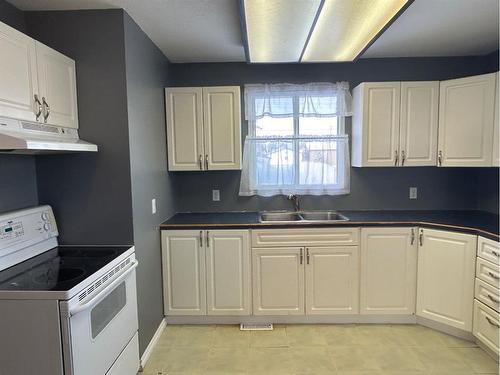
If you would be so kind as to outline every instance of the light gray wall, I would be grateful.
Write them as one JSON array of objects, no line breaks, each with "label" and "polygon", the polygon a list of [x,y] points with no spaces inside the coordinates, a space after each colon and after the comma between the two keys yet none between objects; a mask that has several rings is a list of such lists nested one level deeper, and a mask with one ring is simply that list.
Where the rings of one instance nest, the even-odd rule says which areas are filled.
[{"label": "light gray wall", "polygon": [[[164,87],[168,85],[169,73],[169,64],[167,59],[129,16],[125,13],[124,20],[128,118],[132,191],[133,227],[136,254],[140,263],[137,271],[138,305],[140,328],[139,342],[142,354],[154,334],[163,317],[162,279],[159,224],[164,221],[175,212],[175,199],[173,191],[172,181],[167,170],[165,123]],[[157,213],[153,215],[151,209],[151,198],[157,199]]]},{"label": "light gray wall", "polygon": [[[295,83],[322,81],[349,81],[352,88],[362,81],[440,80],[490,72],[498,70],[498,51],[487,56],[471,57],[364,59],[351,63],[321,64],[256,64],[234,63],[172,64],[172,86],[242,85],[252,83],[290,82]],[[351,168],[351,195],[328,197],[303,197],[304,206],[311,209],[331,208],[348,209],[473,209],[489,206],[496,196],[498,202],[498,191],[492,189],[490,203],[479,204],[480,191],[477,184],[479,169],[472,168],[466,169],[426,167],[427,168]],[[175,172],[176,190],[178,194],[178,211],[261,210],[290,208],[290,204],[282,197],[263,198],[259,197],[238,197],[240,171],[218,172]],[[418,200],[408,200],[408,190],[411,185],[419,189]],[[221,202],[211,202],[211,189],[221,189]],[[242,141],[247,133],[247,124],[242,110]],[[350,119],[346,119],[346,131],[350,134]],[[490,175],[482,175],[490,186]]]},{"label": "light gray wall", "polygon": [[[0,212],[8,211],[33,206],[38,204],[38,200],[36,182],[36,177],[35,158],[32,156],[0,155],[0,192]],[[23,12],[13,6],[4,0],[0,0],[0,22],[4,22],[22,32],[26,32],[26,25]]]},{"label": "light gray wall", "polygon": [[99,145],[99,153],[71,154],[37,156],[37,183],[40,203],[52,205],[60,227],[60,242],[75,244],[133,244],[133,233],[128,124],[123,19],[123,10],[26,12],[26,19],[29,33],[36,39],[67,55],[76,61],[80,135],[84,139]]}]

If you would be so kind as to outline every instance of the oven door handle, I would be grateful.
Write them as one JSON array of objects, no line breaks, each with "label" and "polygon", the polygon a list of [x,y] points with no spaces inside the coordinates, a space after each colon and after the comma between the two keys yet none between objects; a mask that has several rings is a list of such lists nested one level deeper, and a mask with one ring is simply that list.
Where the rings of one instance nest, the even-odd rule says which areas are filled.
[{"label": "oven door handle", "polygon": [[70,309],[69,313],[70,317],[75,315],[94,306],[102,300],[120,283],[138,266],[138,261],[134,260],[131,266],[128,267],[128,269],[112,282],[108,286],[87,302]]}]

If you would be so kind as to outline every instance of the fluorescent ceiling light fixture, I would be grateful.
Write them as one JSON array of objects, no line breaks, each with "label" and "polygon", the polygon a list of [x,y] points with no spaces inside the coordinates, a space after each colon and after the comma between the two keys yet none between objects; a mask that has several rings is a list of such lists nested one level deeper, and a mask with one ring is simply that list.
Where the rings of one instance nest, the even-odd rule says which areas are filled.
[{"label": "fluorescent ceiling light fixture", "polygon": [[247,58],[250,62],[261,63],[298,62],[318,13],[323,0],[241,0],[242,4],[241,8],[244,12],[244,20],[243,31],[246,35],[248,49]]},{"label": "fluorescent ceiling light fixture", "polygon": [[325,0],[319,16],[306,47],[301,61],[308,62],[338,62],[355,60],[397,16],[409,6],[413,0]]}]

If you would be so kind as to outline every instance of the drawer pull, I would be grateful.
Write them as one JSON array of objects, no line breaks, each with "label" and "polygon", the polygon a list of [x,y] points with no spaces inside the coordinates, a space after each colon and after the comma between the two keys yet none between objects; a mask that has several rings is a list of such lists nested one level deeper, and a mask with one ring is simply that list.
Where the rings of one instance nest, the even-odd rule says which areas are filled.
[{"label": "drawer pull", "polygon": [[497,280],[500,280],[500,277],[492,272],[490,271],[488,271],[488,275],[493,278]]},{"label": "drawer pull", "polygon": [[300,263],[302,266],[303,262],[303,248],[300,248]]},{"label": "drawer pull", "polygon": [[488,316],[485,316],[485,318],[488,322],[489,324],[498,328],[500,328],[500,326],[496,323],[491,320]]},{"label": "drawer pull", "polygon": [[492,250],[491,253],[495,256],[500,258],[500,253],[499,253],[496,251]]},{"label": "drawer pull", "polygon": [[500,303],[500,301],[489,294],[487,294],[487,296],[492,302],[496,303]]}]

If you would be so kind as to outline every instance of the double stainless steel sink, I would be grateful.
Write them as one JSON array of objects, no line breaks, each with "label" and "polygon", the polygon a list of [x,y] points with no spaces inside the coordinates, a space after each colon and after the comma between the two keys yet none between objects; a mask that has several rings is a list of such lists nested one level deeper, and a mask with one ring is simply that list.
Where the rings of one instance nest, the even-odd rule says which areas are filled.
[{"label": "double stainless steel sink", "polygon": [[343,215],[335,211],[300,211],[296,212],[286,211],[276,211],[272,212],[260,212],[260,222],[265,223],[270,222],[279,224],[280,223],[292,224],[295,223],[327,223],[344,221],[348,221],[349,219]]}]

